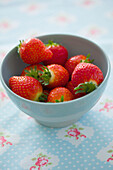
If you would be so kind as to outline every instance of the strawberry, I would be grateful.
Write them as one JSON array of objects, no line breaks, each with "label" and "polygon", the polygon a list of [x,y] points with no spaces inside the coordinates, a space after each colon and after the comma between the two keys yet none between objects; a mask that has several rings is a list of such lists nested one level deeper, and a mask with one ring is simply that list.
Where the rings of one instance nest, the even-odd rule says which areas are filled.
[{"label": "strawberry", "polygon": [[72,74],[71,80],[73,85],[77,91],[76,93],[87,93],[85,94],[89,93],[97,88],[102,82],[104,78],[103,74],[99,67],[91,63],[79,63],[75,68]]},{"label": "strawberry", "polygon": [[49,49],[47,49],[43,42],[40,40],[36,38],[33,38],[23,41],[20,42],[18,49],[20,56],[23,61],[24,62],[28,64],[36,64],[42,62],[42,61],[51,59],[53,54],[52,53]]},{"label": "strawberry", "polygon": [[53,89],[52,89],[49,94],[47,102],[57,103],[58,102],[63,102],[73,100],[74,98],[73,94],[66,88],[64,87],[57,87]]},{"label": "strawberry", "polygon": [[94,61],[89,59],[90,55],[89,53],[87,56],[83,55],[78,55],[74,56],[67,60],[67,62],[66,62],[64,67],[68,70],[70,77],[74,69],[77,65],[78,64],[81,62],[92,63],[90,62]]},{"label": "strawberry", "polygon": [[32,77],[36,79],[38,79],[40,74],[40,71],[43,71],[42,67],[43,69],[43,65],[41,64],[33,64],[35,65],[30,65],[24,68],[21,74],[21,76],[28,76]]},{"label": "strawberry", "polygon": [[53,54],[52,58],[43,62],[45,64],[43,65],[57,64],[62,65],[63,66],[67,60],[68,56],[68,52],[66,48],[63,46],[59,44],[55,43],[51,41],[50,40],[48,44],[46,44],[47,49],[51,50]]},{"label": "strawberry", "polygon": [[74,90],[74,87],[71,81],[69,81],[66,86],[67,89],[74,95],[74,99],[76,99],[81,97],[85,95],[85,93],[77,93],[76,95],[76,90]]},{"label": "strawberry", "polygon": [[45,65],[45,70],[44,68],[42,73],[41,71],[42,76],[41,74],[39,81],[43,84],[49,89],[50,89],[61,86],[65,86],[67,83],[69,79],[69,74],[67,70],[62,66],[57,64],[50,64],[52,65],[48,65],[47,68]]},{"label": "strawberry", "polygon": [[35,101],[39,101],[40,96],[42,95],[43,89],[41,83],[37,80],[32,77],[26,76],[14,76],[10,78],[9,81],[9,85],[12,91],[18,95],[24,98]]}]

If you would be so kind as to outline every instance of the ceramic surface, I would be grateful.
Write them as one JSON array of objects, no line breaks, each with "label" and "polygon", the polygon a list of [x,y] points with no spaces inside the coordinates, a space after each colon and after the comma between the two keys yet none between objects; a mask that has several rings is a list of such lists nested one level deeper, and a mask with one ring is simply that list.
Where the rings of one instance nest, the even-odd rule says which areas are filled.
[{"label": "ceramic surface", "polygon": [[110,64],[109,59],[100,47],[94,43],[86,39],[79,37],[71,35],[55,34],[57,35],[48,35],[37,37],[40,39],[45,43],[47,43],[49,39],[50,40],[54,41],[61,44],[67,48],[69,54],[69,58],[73,56],[78,54],[82,54],[86,55],[90,53],[91,55],[90,59],[94,59],[94,64],[96,64],[102,71],[104,75],[104,80],[101,84],[96,90],[85,96],[78,99],[76,99],[72,101],[60,103],[44,103],[32,101],[23,98],[17,95],[10,90],[8,83],[10,77],[16,75],[20,75],[24,67],[28,65],[24,64],[17,53],[17,47],[13,48],[6,56],[3,61],[1,67],[1,80],[4,87],[8,95],[18,108],[27,114],[34,118],[40,123],[46,126],[51,127],[63,127],[71,124],[77,121],[78,120],[95,105],[100,98],[104,91],[110,74]]}]

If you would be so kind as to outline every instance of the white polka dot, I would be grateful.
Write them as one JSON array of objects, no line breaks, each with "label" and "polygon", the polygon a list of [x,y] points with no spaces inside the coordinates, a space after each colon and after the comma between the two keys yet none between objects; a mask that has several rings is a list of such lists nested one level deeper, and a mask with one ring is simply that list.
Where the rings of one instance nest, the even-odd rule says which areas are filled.
[{"label": "white polka dot", "polygon": [[68,166],[65,166],[65,168],[68,168]]}]

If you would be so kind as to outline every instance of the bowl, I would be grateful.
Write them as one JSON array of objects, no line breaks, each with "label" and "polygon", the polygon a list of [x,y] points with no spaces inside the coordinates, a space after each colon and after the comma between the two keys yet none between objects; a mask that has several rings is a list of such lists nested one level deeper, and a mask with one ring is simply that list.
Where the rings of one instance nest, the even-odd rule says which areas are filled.
[{"label": "bowl", "polygon": [[102,95],[106,87],[110,73],[110,63],[109,59],[102,49],[99,46],[92,42],[84,38],[72,35],[58,34],[54,34],[52,35],[46,35],[37,37],[45,43],[47,43],[49,39],[50,40],[61,44],[67,48],[69,54],[69,58],[75,55],[81,54],[86,55],[89,53],[91,54],[91,59],[94,59],[94,64],[96,64],[102,71],[104,76],[104,80],[98,88],[92,92],[80,98],[71,101],[58,103],[47,103],[39,102],[28,100],[17,95],[10,89],[9,84],[9,79],[11,76],[20,75],[22,71],[27,65],[22,61],[17,52],[17,47],[14,47],[5,57],[1,65],[1,81],[9,97],[18,108],[25,113],[32,117],[41,124],[45,126],[56,128],[64,127],[74,123],[77,121],[95,105],[98,101]]}]

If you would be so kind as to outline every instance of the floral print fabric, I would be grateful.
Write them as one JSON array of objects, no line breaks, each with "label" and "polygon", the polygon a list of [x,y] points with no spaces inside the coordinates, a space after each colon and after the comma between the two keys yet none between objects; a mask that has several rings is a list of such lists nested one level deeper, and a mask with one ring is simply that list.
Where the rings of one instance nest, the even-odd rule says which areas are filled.
[{"label": "floral print fabric", "polygon": [[35,1],[25,0],[26,1],[18,0],[1,0],[0,3],[0,64],[7,53],[23,39],[36,36],[55,33],[68,34],[73,34],[87,38],[98,44],[103,49],[110,59],[111,65],[111,75],[108,84],[104,93],[96,105],[80,119],[80,120],[69,126],[64,128],[48,128],[38,124],[35,120],[18,109],[8,97],[0,81],[0,170],[76,170],[88,170],[95,169],[97,170],[104,169],[102,170],[113,169],[113,87],[113,33],[113,1],[111,0],[106,1],[104,0],[61,0],[54,1],[48,0],[49,1],[43,0]]}]

